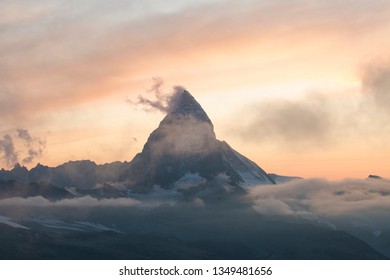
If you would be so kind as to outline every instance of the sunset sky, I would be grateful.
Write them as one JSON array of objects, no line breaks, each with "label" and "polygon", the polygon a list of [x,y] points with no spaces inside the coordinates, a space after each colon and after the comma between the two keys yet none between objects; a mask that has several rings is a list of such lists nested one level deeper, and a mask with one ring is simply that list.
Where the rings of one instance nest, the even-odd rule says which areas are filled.
[{"label": "sunset sky", "polygon": [[148,89],[152,88],[154,76],[164,79],[166,93],[175,85],[184,86],[199,102],[213,121],[217,138],[226,142],[270,173],[336,179],[351,177],[366,178],[370,173],[390,178],[390,0],[358,0],[330,1],[300,0],[215,1],[89,0],[80,1],[72,0],[0,0],[0,157],[0,168],[11,168],[16,160],[31,168],[39,162],[53,167],[70,160],[89,159],[99,163],[130,160],[141,150],[147,138],[164,116],[161,112],[144,110],[131,104],[140,95],[152,97]]}]

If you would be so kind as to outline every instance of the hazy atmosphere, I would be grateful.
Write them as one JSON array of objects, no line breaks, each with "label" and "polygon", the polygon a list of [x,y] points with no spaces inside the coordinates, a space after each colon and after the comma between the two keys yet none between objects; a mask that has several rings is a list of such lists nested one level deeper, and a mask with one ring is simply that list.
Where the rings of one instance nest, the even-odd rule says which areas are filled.
[{"label": "hazy atmosphere", "polygon": [[200,260],[251,259],[381,260],[390,258],[390,50],[390,1],[374,0],[318,1],[296,0],[192,1],[62,0],[0,1],[0,259],[196,259]]},{"label": "hazy atmosphere", "polygon": [[378,0],[332,1],[144,1],[0,1],[0,166],[9,170],[17,162],[32,169],[38,162],[53,167],[70,160],[89,159],[99,163],[130,160],[141,150],[150,132],[157,126],[163,115],[158,110],[135,103],[149,99],[156,101],[153,88],[159,82],[162,96],[171,93],[174,86],[184,86],[202,105],[213,121],[218,139],[225,140],[269,172],[306,177],[324,177],[329,179],[364,178],[373,173],[390,178],[390,78],[389,52],[390,48],[390,2]]}]

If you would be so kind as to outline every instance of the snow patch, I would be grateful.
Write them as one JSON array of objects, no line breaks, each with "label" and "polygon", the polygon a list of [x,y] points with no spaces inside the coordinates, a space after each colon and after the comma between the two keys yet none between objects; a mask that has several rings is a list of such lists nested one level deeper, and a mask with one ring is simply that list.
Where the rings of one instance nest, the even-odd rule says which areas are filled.
[{"label": "snow patch", "polygon": [[99,232],[110,231],[119,233],[123,233],[122,232],[114,228],[107,227],[103,225],[95,223],[84,221],[64,221],[53,219],[49,220],[45,220],[33,219],[35,220],[31,220],[31,221],[39,224],[45,227],[57,229],[61,229],[68,230],[86,232]]},{"label": "snow patch", "polygon": [[8,225],[15,228],[30,229],[14,222],[12,222],[10,218],[2,216],[0,216],[0,223]]}]

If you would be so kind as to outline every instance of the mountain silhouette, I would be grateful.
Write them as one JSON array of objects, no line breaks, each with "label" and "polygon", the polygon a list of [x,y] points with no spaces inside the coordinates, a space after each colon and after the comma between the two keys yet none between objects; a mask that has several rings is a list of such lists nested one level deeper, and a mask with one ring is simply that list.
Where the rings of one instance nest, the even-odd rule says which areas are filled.
[{"label": "mountain silhouette", "polygon": [[[50,167],[39,164],[30,170],[17,164],[12,170],[0,170],[0,179],[5,184],[12,181],[22,182],[26,184],[37,182],[44,182],[62,189],[73,189],[72,194],[89,195],[96,197],[116,197],[127,196],[128,191],[135,193],[151,193],[156,185],[164,189],[171,189],[187,178],[195,178],[187,188],[208,184],[211,188],[216,180],[225,179],[222,183],[230,186],[237,191],[242,191],[256,185],[263,184],[274,184],[275,180],[255,163],[239,153],[224,141],[217,140],[212,122],[201,106],[188,91],[184,90],[176,93],[174,105],[155,130],[150,135],[141,152],[137,154],[131,162],[115,162],[107,164],[99,165],[89,160],[71,161],[55,167]],[[7,188],[11,191],[8,195],[12,195],[11,188]]]}]

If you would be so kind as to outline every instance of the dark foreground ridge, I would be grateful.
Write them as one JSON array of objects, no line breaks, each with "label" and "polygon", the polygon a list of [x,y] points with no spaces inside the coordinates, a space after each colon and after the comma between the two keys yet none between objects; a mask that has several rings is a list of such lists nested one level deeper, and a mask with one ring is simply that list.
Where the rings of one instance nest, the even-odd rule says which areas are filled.
[{"label": "dark foreground ridge", "polygon": [[[217,207],[193,208],[177,207],[162,207],[149,211],[137,211],[133,209],[118,209],[109,216],[102,218],[102,211],[95,209],[90,213],[89,220],[104,223],[104,219],[110,218],[116,225],[116,229],[97,230],[80,227],[76,231],[59,227],[47,227],[34,220],[25,224],[29,229],[15,228],[0,224],[0,258],[5,259],[365,259],[387,259],[364,242],[344,232],[329,230],[309,225],[270,221],[248,209]],[[68,229],[73,226],[69,222]]]}]

